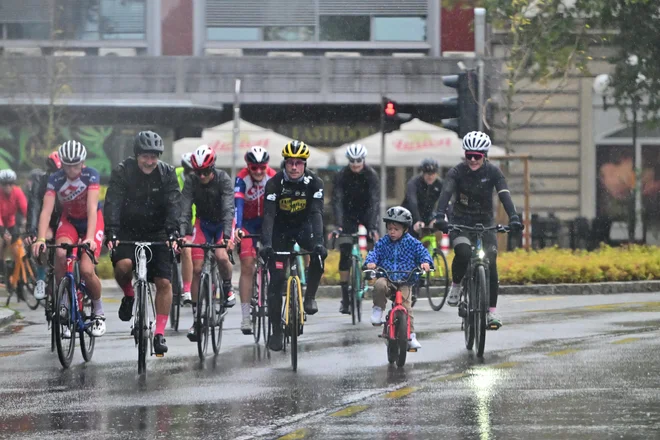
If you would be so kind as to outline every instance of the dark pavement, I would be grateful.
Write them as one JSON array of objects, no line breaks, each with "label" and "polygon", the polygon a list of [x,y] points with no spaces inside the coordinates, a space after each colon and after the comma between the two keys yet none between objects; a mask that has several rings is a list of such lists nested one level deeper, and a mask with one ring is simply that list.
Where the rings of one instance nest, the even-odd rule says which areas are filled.
[{"label": "dark pavement", "polygon": [[228,314],[220,356],[199,363],[195,346],[184,335],[192,320],[187,307],[179,335],[169,330],[166,335],[170,350],[164,359],[149,358],[146,377],[137,376],[137,355],[128,324],[118,320],[119,290],[106,291],[107,334],[98,340],[92,363],[85,364],[78,349],[71,369],[63,370],[51,349],[42,309],[34,312],[19,304],[23,318],[0,331],[0,438],[51,438],[106,439],[168,438],[223,439],[275,438],[304,439],[527,439],[660,438],[660,346],[657,329],[660,322],[660,294],[572,296],[501,297],[499,311],[505,326],[497,332],[488,332],[484,359],[479,359],[465,349],[456,308],[433,312],[424,299],[415,307],[418,338],[424,347],[417,353],[409,353],[407,365],[400,369],[387,365],[385,346],[368,320],[371,305],[365,301],[363,324],[353,327],[348,317],[337,314],[338,300],[320,300],[320,313],[309,318],[300,345],[298,372],[292,373],[288,354],[270,353],[239,331],[240,305]]}]

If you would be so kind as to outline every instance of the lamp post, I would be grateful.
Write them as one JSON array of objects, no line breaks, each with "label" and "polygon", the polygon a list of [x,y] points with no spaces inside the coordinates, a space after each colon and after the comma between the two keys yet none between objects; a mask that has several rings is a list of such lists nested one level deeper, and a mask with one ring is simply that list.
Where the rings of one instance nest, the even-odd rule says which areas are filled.
[{"label": "lamp post", "polygon": [[[632,244],[636,239],[643,239],[643,230],[641,214],[642,212],[642,197],[640,177],[636,174],[642,169],[642,162],[641,145],[637,142],[638,122],[637,114],[639,110],[640,100],[638,96],[634,96],[631,101],[632,125],[631,124],[632,134],[633,156],[632,160],[633,164],[634,182],[631,200],[629,206],[628,226],[629,240]],[[608,74],[599,74],[594,80],[593,85],[593,89],[596,94],[602,96],[604,110],[606,111],[608,107],[607,100],[607,91],[610,86],[611,78]],[[631,58],[629,64],[636,65],[636,59]],[[643,76],[639,75],[637,80],[643,80]]]}]

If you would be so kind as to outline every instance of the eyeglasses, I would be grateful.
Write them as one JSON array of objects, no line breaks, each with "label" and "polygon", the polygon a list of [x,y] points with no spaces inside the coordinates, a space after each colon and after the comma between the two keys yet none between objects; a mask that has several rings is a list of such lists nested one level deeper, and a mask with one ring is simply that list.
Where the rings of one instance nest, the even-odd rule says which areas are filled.
[{"label": "eyeglasses", "polygon": [[363,163],[364,159],[360,158],[356,159],[349,158],[349,162],[352,164],[359,164]]},{"label": "eyeglasses", "polygon": [[265,171],[267,167],[267,165],[251,164],[249,165],[248,166],[249,170],[254,172],[261,171]]},{"label": "eyeglasses", "polygon": [[293,159],[288,159],[286,162],[286,164],[292,167],[301,167],[305,165],[305,161],[301,160]]},{"label": "eyeglasses", "polygon": [[195,172],[198,176],[203,177],[210,175],[213,171],[212,168],[205,168],[207,169],[195,170]]},{"label": "eyeglasses", "polygon": [[466,152],[465,155],[466,160],[468,161],[475,160],[473,161],[478,161],[484,158],[485,155],[483,153],[477,152]]}]

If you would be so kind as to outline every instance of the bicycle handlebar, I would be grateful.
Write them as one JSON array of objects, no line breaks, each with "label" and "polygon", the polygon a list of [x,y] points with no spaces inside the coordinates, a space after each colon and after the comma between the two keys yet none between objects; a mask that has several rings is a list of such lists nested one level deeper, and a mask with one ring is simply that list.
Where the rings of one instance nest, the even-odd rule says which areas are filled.
[{"label": "bicycle handlebar", "polygon": [[[388,271],[378,266],[376,269],[367,269],[362,272],[370,279],[374,277],[383,277],[387,279],[390,283],[397,284],[406,283],[410,281],[413,276],[421,275],[425,272],[419,266],[410,271]],[[407,278],[406,276],[405,279],[395,281],[390,278],[390,276],[396,274],[407,274]]]},{"label": "bicycle handlebar", "polygon": [[510,227],[506,225],[501,225],[499,224],[492,226],[487,227],[482,224],[476,224],[475,226],[471,226],[454,224],[448,224],[449,231],[463,232],[461,231],[481,233],[491,231],[496,231],[499,233],[506,233],[510,232]]},{"label": "bicycle handlebar", "polygon": [[[197,248],[202,250],[207,251],[218,249],[226,249],[228,244],[215,244],[207,243],[201,244],[187,243],[183,243],[179,245],[182,248]],[[231,264],[234,265],[235,263],[233,255],[233,252],[228,252],[228,257]]]},{"label": "bicycle handlebar", "polygon": [[64,249],[68,251],[72,251],[78,249],[82,249],[90,258],[94,264],[99,264],[94,254],[90,249],[88,244],[76,244],[62,243],[60,244],[56,244],[52,245],[50,244],[46,244],[46,248],[59,248]]}]

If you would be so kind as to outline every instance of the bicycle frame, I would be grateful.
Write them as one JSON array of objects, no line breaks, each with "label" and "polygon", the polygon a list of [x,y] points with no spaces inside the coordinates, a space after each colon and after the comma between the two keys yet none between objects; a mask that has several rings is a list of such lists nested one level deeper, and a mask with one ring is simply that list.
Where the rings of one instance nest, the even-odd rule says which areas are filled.
[{"label": "bicycle frame", "polygon": [[[299,265],[302,269],[300,272],[299,277],[299,281],[304,285],[306,285],[305,267],[305,261],[303,256],[302,254],[297,256],[298,263]],[[301,252],[301,249],[297,242],[294,245],[294,251],[297,252]]]},{"label": "bicycle frame", "polygon": [[75,275],[77,271],[76,267],[78,260],[78,255],[73,253],[73,247],[71,248],[66,248],[67,252],[66,259],[66,271],[64,277],[69,279],[71,288],[70,291],[70,298],[69,309],[73,315],[73,319],[75,323],[76,328],[79,333],[85,331],[94,324],[92,321],[85,323],[82,316],[83,306],[83,301],[78,301],[77,294],[78,290],[82,291],[83,297],[88,296],[85,283],[81,278],[78,283]]},{"label": "bicycle frame", "polygon": [[[298,262],[300,255],[285,253],[278,253],[276,254],[289,254],[288,264],[289,268],[289,275],[287,279],[286,296],[284,310],[284,322],[287,327],[289,324],[289,311],[291,296],[291,285],[294,279],[298,281],[298,285],[302,287],[301,280],[298,273]],[[298,288],[299,317],[300,323],[303,323],[305,319],[305,314],[302,306],[303,302],[302,288]],[[297,253],[302,251],[293,251]]]}]

